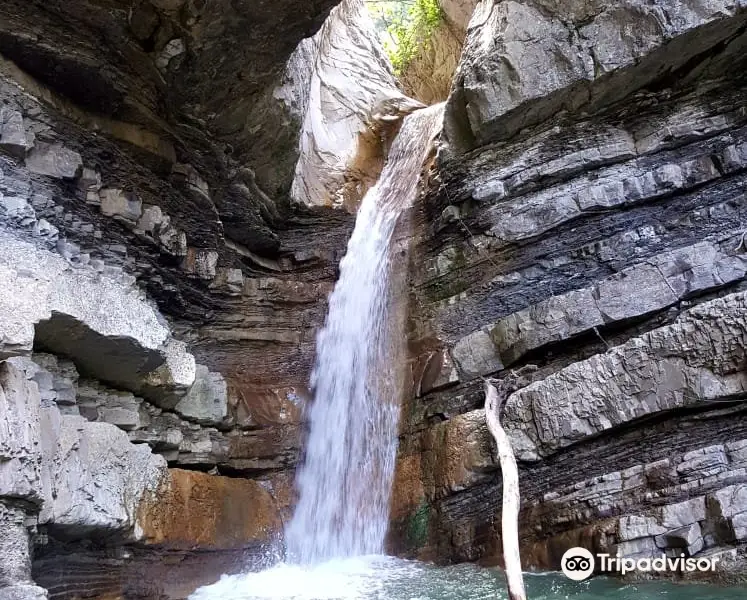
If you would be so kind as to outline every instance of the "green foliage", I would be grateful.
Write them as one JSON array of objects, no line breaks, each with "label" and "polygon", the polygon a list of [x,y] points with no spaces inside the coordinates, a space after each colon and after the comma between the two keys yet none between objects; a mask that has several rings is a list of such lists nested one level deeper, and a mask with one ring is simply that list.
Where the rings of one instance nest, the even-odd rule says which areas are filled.
[{"label": "green foliage", "polygon": [[382,42],[396,73],[400,75],[407,66],[429,42],[435,29],[439,26],[443,18],[443,12],[437,0],[411,0],[389,1],[369,0],[368,5],[382,34]]}]

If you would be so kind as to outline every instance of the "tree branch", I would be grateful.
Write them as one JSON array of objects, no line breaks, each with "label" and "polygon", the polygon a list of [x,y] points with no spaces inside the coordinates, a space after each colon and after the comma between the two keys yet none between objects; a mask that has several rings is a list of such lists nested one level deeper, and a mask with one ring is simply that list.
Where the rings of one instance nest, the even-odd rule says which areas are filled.
[{"label": "tree branch", "polygon": [[519,548],[518,521],[520,502],[519,480],[516,460],[509,439],[500,422],[500,411],[510,391],[510,385],[501,385],[501,392],[489,381],[485,379],[485,414],[487,426],[496,443],[503,481],[502,514],[501,532],[506,579],[510,600],[526,600]]}]

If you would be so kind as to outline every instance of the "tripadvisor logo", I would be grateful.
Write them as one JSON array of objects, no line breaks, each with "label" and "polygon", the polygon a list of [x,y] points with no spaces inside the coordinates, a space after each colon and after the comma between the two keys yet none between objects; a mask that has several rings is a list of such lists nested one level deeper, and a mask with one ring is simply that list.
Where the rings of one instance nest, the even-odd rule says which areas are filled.
[{"label": "tripadvisor logo", "polygon": [[682,552],[679,557],[669,557],[663,554],[659,557],[640,558],[636,559],[600,553],[595,556],[585,548],[575,547],[566,551],[561,560],[561,570],[570,580],[581,581],[588,579],[595,571],[602,573],[614,573],[622,575],[632,572],[675,572],[714,571],[719,560],[718,557],[689,558]]},{"label": "tripadvisor logo", "polygon": [[582,581],[591,576],[595,568],[595,559],[593,554],[584,548],[578,547],[569,549],[565,552],[561,560],[561,568],[566,577],[575,581]]}]

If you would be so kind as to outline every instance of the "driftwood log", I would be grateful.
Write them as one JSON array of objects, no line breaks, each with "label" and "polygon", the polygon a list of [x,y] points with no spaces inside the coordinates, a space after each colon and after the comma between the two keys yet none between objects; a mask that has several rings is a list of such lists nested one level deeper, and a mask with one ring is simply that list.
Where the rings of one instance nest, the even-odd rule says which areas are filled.
[{"label": "driftwood log", "polygon": [[508,591],[510,600],[527,600],[523,577],[519,547],[518,520],[520,505],[519,477],[516,460],[509,439],[500,422],[500,412],[512,386],[502,384],[500,392],[491,381],[485,379],[485,413],[487,426],[496,443],[503,481],[502,510],[502,538],[503,552]]}]

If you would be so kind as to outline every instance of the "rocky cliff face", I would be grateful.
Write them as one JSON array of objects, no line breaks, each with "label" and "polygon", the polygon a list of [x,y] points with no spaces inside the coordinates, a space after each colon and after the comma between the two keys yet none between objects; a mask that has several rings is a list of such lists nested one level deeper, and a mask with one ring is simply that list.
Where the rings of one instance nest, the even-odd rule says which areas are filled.
[{"label": "rocky cliff face", "polygon": [[381,47],[372,21],[362,0],[346,0],[332,12],[317,35],[301,42],[288,63],[283,85],[275,94],[302,123],[299,144],[299,157],[294,174],[290,197],[297,203],[308,206],[329,206],[354,212],[365,193],[377,180],[383,167],[386,150],[400,117],[424,105],[407,97],[399,90],[390,65]]},{"label": "rocky cliff face", "polygon": [[532,1],[480,2],[473,17],[447,106],[444,147],[421,211],[413,255],[411,298],[412,398],[405,408],[391,545],[401,552],[442,561],[478,560],[495,563],[500,553],[500,475],[483,414],[482,376],[494,376],[511,393],[502,417],[520,461],[523,498],[521,532],[526,566],[558,568],[563,550],[576,545],[640,556],[683,548],[689,553],[745,551],[746,482],[743,459],[747,420],[744,414],[747,250],[745,246],[747,117],[743,106],[747,7],[743,2],[630,2],[615,3]]},{"label": "rocky cliff face", "polygon": [[[321,322],[354,217],[292,196],[296,163],[304,143],[327,149],[303,123],[317,116],[310,101],[301,111],[294,101],[319,95],[319,82],[288,80],[302,39],[318,31],[336,2],[276,3],[153,0],[138,2],[5,2],[0,10],[0,472],[0,526],[10,534],[0,542],[0,597],[15,598],[79,596],[179,597],[227,572],[268,559],[280,552],[279,536],[293,500],[292,475],[298,457],[315,333]],[[323,91],[326,122],[343,122],[338,140],[345,146],[334,176],[348,178],[359,139],[378,122],[394,122],[408,106],[382,60],[380,82],[365,89],[347,83],[344,95],[332,80]],[[350,1],[330,18],[346,23],[362,57],[381,55],[369,31],[349,18],[361,5]],[[328,28],[309,42],[316,50],[307,70],[320,63],[332,75],[328,54],[335,41]],[[377,131],[371,152],[381,154],[386,131]],[[354,106],[335,105],[330,98],[355,96]]]},{"label": "rocky cliff face", "polygon": [[459,63],[468,23],[478,0],[439,0],[438,4],[441,9],[441,18],[439,23],[421,44],[414,56],[404,67],[399,75],[400,82],[407,94],[428,104],[432,104],[445,101],[449,94],[454,74]]}]

